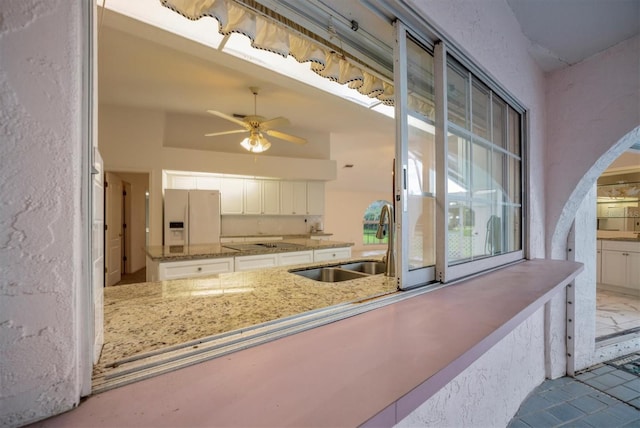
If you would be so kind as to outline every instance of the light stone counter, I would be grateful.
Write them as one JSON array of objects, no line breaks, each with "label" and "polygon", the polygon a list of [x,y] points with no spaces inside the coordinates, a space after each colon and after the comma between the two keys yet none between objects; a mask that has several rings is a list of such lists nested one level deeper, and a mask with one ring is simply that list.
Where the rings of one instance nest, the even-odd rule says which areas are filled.
[{"label": "light stone counter", "polygon": [[[303,237],[301,238],[287,239],[269,243],[286,243],[297,244],[296,248],[268,248],[270,247],[248,249],[240,251],[227,247],[238,244],[216,244],[185,246],[149,246],[145,248],[146,253],[150,259],[156,262],[179,261],[241,256],[262,254],[312,250],[330,248],[352,247],[355,243],[336,241],[311,239]],[[257,244],[259,242],[253,242],[246,245]]]},{"label": "light stone counter", "polygon": [[[110,365],[126,357],[209,336],[313,310],[347,302],[356,302],[374,296],[396,292],[396,279],[386,277],[382,274],[336,283],[327,283],[316,281],[288,272],[289,268],[282,267],[246,272],[236,272],[198,278],[124,285],[105,288],[105,344],[100,361],[96,367],[96,373],[101,373]],[[316,263],[308,266],[318,266],[323,264]]]}]

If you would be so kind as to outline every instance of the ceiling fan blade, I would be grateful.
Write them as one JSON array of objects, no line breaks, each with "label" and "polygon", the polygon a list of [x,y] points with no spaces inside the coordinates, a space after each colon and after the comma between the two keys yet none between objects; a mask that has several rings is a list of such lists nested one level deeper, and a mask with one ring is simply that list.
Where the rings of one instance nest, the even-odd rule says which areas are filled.
[{"label": "ceiling fan blade", "polygon": [[283,117],[278,117],[276,118],[270,119],[262,122],[260,125],[261,130],[266,131],[275,128],[284,127],[282,126],[287,126],[290,124],[289,120]]},{"label": "ceiling fan blade", "polygon": [[307,143],[307,140],[299,137],[283,133],[279,131],[273,130],[267,130],[266,133],[267,135],[275,137],[284,140],[288,141],[293,143],[302,145]]},{"label": "ceiling fan blade", "polygon": [[227,120],[235,123],[247,129],[250,129],[250,127],[247,123],[232,116],[216,111],[211,110],[207,110],[207,112],[214,115]]},{"label": "ceiling fan blade", "polygon": [[207,137],[215,136],[219,136],[223,135],[241,133],[245,133],[249,131],[246,129],[242,129],[240,130],[236,130],[226,131],[214,133],[210,133],[203,135]]}]

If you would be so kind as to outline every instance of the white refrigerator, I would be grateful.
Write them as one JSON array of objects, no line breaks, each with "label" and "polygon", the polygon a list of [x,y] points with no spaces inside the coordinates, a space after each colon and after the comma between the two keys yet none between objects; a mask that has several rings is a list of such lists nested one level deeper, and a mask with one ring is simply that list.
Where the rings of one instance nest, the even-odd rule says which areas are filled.
[{"label": "white refrigerator", "polygon": [[165,189],[164,200],[164,246],[183,245],[193,245],[219,243],[220,239],[220,192],[216,190],[195,190]]}]

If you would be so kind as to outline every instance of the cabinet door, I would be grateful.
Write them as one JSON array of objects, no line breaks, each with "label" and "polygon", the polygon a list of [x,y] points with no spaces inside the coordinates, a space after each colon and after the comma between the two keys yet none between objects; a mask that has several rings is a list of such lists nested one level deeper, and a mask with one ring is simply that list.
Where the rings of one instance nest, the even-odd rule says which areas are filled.
[{"label": "cabinet door", "polygon": [[293,182],[293,209],[292,214],[297,215],[307,215],[307,182]]},{"label": "cabinet door", "polygon": [[324,215],[325,197],[324,186],[324,182],[316,181],[312,181],[307,183],[307,208],[308,214],[313,215]]},{"label": "cabinet door", "polygon": [[280,184],[280,213],[282,214],[289,215],[293,213],[293,202],[294,198],[293,191],[293,182],[287,181],[281,181]]},{"label": "cabinet door", "polygon": [[273,180],[264,180],[262,183],[262,214],[273,215],[280,214],[280,182]]},{"label": "cabinet door", "polygon": [[244,207],[243,214],[262,214],[262,201],[263,197],[262,186],[262,180],[244,179]]},{"label": "cabinet door", "polygon": [[235,257],[235,272],[275,267],[277,266],[277,253],[271,253],[269,254],[263,254],[259,255],[245,256]]},{"label": "cabinet door", "polygon": [[624,287],[626,284],[626,271],[627,257],[624,252],[616,251],[603,250],[601,254],[602,258],[602,283]]},{"label": "cabinet door", "polygon": [[196,188],[196,182],[195,177],[186,175],[172,175],[167,175],[167,188],[176,189],[190,190]]},{"label": "cabinet door", "polygon": [[221,186],[221,178],[214,176],[195,176],[196,184],[196,188],[200,190],[220,190]]},{"label": "cabinet door", "polygon": [[159,263],[159,280],[166,280],[207,276],[234,271],[234,258],[221,258],[217,259],[192,260],[177,262],[165,262]]},{"label": "cabinet door", "polygon": [[313,253],[312,249],[307,251],[298,251],[294,252],[278,253],[278,266],[286,266],[298,264],[305,264],[313,262]]},{"label": "cabinet door", "polygon": [[640,292],[640,253],[634,252],[626,252],[627,264],[627,287],[633,289],[637,292]]},{"label": "cabinet door", "polygon": [[598,248],[597,252],[596,271],[596,277],[597,283],[601,283],[602,281],[602,250]]},{"label": "cabinet door", "polygon": [[243,214],[243,179],[223,178],[221,184],[221,214]]},{"label": "cabinet door", "polygon": [[330,248],[324,249],[314,250],[314,262],[330,261],[333,260],[347,259],[351,257],[351,247],[342,247],[340,248]]}]

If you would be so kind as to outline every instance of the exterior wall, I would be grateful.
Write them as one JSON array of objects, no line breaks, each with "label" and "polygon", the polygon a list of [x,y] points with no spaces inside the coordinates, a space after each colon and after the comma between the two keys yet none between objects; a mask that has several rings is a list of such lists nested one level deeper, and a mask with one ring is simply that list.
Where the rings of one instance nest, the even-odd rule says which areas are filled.
[{"label": "exterior wall", "polygon": [[79,356],[79,340],[82,326],[78,319],[78,294],[86,276],[82,240],[87,228],[82,224],[81,175],[82,143],[81,132],[81,36],[81,2],[1,1],[0,45],[0,126],[2,137],[0,148],[0,192],[1,196],[0,230],[0,426],[17,426],[68,410],[79,402],[82,360]]},{"label": "exterior wall", "polygon": [[[80,394],[79,323],[76,310],[83,268],[81,205],[80,71],[80,3],[59,1],[44,6],[37,0],[2,3],[3,17],[0,27],[0,120],[5,138],[0,148],[2,179],[2,245],[0,329],[0,404],[0,419],[4,425],[19,425],[64,411],[77,404]],[[545,257],[545,238],[551,238],[571,193],[585,173],[619,138],[638,124],[638,113],[632,102],[637,99],[638,38],[615,47],[600,56],[549,77],[548,102],[550,126],[547,159],[552,160],[545,169],[545,109],[544,76],[526,53],[528,44],[505,1],[495,0],[476,3],[466,1],[414,0],[414,6],[451,36],[530,110],[530,168],[528,190],[530,198],[531,240],[529,247],[531,257]],[[520,328],[419,409],[420,416],[430,411],[450,419],[452,425],[504,425],[526,393],[542,380],[544,361],[536,351],[526,358],[517,351],[529,344],[534,332],[538,349],[543,348],[540,332],[545,320],[538,312]],[[487,393],[518,382],[523,386],[504,388],[514,394],[493,416],[489,415],[502,398]],[[547,253],[563,255],[560,238],[546,244]],[[471,381],[481,373],[488,373],[488,383]],[[571,222],[582,197],[567,211]],[[161,177],[151,172],[152,185],[161,186]],[[475,406],[458,416],[459,409],[467,407],[471,398]],[[172,158],[176,149],[165,149],[164,158]],[[496,354],[519,353],[508,358],[497,358]],[[611,79],[622,70],[630,71],[618,79]],[[545,190],[551,196],[545,211]],[[545,187],[545,173],[552,185]],[[508,365],[512,358],[521,364]],[[484,401],[484,394],[496,399]],[[550,220],[545,228],[545,215]]]},{"label": "exterior wall", "polygon": [[[595,270],[587,267],[594,264],[596,227],[595,216],[590,210],[595,209],[595,196],[590,194],[597,179],[609,164],[633,144],[640,142],[640,79],[640,37],[635,37],[619,44],[576,65],[550,74],[547,78],[547,109],[548,114],[546,171],[548,177],[547,196],[547,253],[554,259],[575,258],[588,268],[575,280],[574,313],[567,314],[575,323],[573,360],[569,360],[569,372],[576,371],[625,353],[640,350],[640,341],[602,349],[595,349]],[[563,350],[565,341],[565,303],[559,296],[551,301],[548,321],[550,341],[554,349]],[[575,224],[575,232],[571,242],[575,250],[573,255],[567,253],[567,239],[571,226]],[[555,367],[559,369],[564,359],[559,351],[555,353]],[[551,376],[556,377],[563,373],[557,369]]]},{"label": "exterior wall", "polygon": [[640,125],[640,51],[640,35],[613,47],[571,67],[550,74],[547,79],[547,109],[549,120],[547,132],[548,147],[546,165],[548,202],[546,211],[548,220],[547,237],[547,250],[552,258],[564,257],[566,237],[578,207],[600,175],[613,160],[632,144],[631,140],[619,145],[620,140]]},{"label": "exterior wall", "polygon": [[493,427],[506,426],[513,417],[522,402],[532,390],[544,380],[544,310],[540,309],[448,384],[399,423],[397,427],[472,427]]}]

